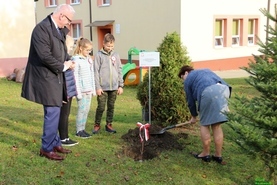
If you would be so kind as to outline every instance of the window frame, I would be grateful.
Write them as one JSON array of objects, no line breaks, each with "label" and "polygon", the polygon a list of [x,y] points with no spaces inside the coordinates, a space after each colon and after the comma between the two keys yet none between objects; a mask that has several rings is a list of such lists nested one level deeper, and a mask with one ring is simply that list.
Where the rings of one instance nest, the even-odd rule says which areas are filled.
[{"label": "window frame", "polygon": [[[112,0],[97,0],[97,6],[101,7],[105,7],[113,5],[112,4]],[[110,2],[107,2],[108,1]]]},{"label": "window frame", "polygon": [[217,22],[218,21],[222,22],[221,23],[221,27],[219,31],[222,34],[220,35],[216,35],[216,34],[215,32],[214,38],[214,47],[217,48],[223,48],[224,46],[224,32],[225,32],[224,28],[225,20],[223,19],[215,19],[215,30],[216,32]]},{"label": "window frame", "polygon": [[[70,34],[74,40],[75,44],[76,42],[82,35],[82,24],[79,22],[74,22],[70,24]],[[73,27],[77,26],[76,29]],[[76,35],[75,33],[76,31]]]},{"label": "window frame", "polygon": [[[110,0],[102,0],[102,6],[110,6],[111,2]],[[105,1],[110,1],[108,3]]]},{"label": "window frame", "polygon": [[[256,42],[255,33],[256,35],[255,31],[256,33],[257,19],[248,19],[248,29],[247,42],[248,46],[254,46]],[[252,34],[249,33],[249,28],[250,24],[249,26],[249,21],[252,21],[253,22],[252,29]],[[252,42],[252,43],[249,42],[251,38]]]},{"label": "window frame", "polygon": [[[236,47],[242,45],[240,44],[241,34],[241,20],[239,19],[233,19],[232,24],[233,22],[232,27],[232,47]],[[235,31],[236,32],[238,33],[235,34],[233,33],[234,29],[234,22],[238,23],[237,24],[237,27]]]},{"label": "window frame", "polygon": [[[54,7],[58,6],[58,0],[47,0],[47,6],[50,7]],[[54,2],[54,3],[53,4],[53,2]]]},{"label": "window frame", "polygon": [[[81,0],[70,0],[70,4],[72,5],[76,5],[81,4]],[[73,1],[79,1],[77,2],[71,2]]]},{"label": "window frame", "polygon": [[215,36],[215,47],[218,48],[222,48],[224,46],[223,37],[224,36]]}]

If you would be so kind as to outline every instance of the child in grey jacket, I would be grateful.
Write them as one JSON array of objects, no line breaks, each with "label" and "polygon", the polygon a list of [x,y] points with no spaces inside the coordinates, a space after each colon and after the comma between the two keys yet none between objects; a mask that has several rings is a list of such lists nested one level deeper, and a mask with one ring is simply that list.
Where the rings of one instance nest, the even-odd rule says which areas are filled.
[{"label": "child in grey jacket", "polygon": [[122,66],[121,61],[119,56],[120,55],[113,51],[115,39],[113,35],[108,33],[104,36],[103,47],[100,51],[97,52],[94,61],[95,77],[95,81],[98,105],[96,110],[94,130],[93,129],[93,134],[97,134],[100,129],[100,125],[103,113],[105,109],[106,103],[107,103],[106,123],[105,130],[110,133],[117,133],[112,127],[113,118],[114,110],[114,106],[117,95],[123,94],[123,88],[124,82],[123,84]]}]

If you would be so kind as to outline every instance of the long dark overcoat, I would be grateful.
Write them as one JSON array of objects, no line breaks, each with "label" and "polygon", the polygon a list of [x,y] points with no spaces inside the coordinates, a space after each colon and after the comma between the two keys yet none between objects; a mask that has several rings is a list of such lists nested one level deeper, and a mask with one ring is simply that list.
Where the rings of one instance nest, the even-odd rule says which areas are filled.
[{"label": "long dark overcoat", "polygon": [[64,76],[63,72],[64,66],[64,61],[71,59],[67,52],[65,41],[65,36],[69,31],[66,27],[61,30],[61,35],[57,30],[55,25],[51,19],[51,14],[43,20],[38,24],[35,27],[32,33],[29,54],[25,75],[22,87],[22,91],[21,96],[29,100],[43,105],[52,106],[62,106],[62,101],[66,96],[64,90]]}]

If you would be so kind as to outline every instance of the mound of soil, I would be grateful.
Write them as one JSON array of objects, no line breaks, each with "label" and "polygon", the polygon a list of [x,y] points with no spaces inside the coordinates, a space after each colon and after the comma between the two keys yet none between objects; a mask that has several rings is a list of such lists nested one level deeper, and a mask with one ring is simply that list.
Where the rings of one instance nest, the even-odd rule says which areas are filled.
[{"label": "mound of soil", "polygon": [[[134,129],[130,129],[127,133],[122,136],[122,139],[126,142],[126,146],[123,147],[123,154],[134,159],[135,161],[139,161],[152,159],[159,156],[161,152],[169,150],[181,150],[185,147],[184,146],[180,144],[179,139],[185,139],[189,136],[188,135],[184,133],[179,133],[173,134],[167,131],[165,133],[157,135],[151,135],[152,133],[156,133],[160,131],[162,128],[156,125],[151,125],[149,129],[150,136],[148,140],[143,139],[143,142],[141,142],[139,134],[140,132],[138,127]],[[143,135],[145,133],[141,133]]]}]

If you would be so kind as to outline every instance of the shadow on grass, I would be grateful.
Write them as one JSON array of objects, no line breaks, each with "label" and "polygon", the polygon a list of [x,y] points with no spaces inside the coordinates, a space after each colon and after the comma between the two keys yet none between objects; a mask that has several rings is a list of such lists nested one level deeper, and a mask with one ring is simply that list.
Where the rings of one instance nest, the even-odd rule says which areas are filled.
[{"label": "shadow on grass", "polygon": [[29,109],[25,107],[21,108],[18,108],[6,106],[0,106],[0,130],[1,128],[0,137],[0,141],[12,147],[16,147],[29,145],[31,143],[36,143],[36,142],[40,143],[41,142],[36,139],[41,137],[42,124],[42,120],[43,118],[41,114],[37,109],[36,107],[31,108]]}]

